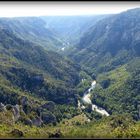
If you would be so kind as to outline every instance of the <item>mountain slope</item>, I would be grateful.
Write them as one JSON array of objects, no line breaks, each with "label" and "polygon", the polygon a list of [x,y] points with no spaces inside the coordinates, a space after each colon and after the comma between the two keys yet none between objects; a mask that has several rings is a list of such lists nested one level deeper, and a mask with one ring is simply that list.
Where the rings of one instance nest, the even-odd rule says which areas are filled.
[{"label": "mountain slope", "polygon": [[[21,88],[28,91],[35,92],[39,97],[40,91],[39,93],[40,88],[45,88],[46,86],[45,92],[43,96],[49,99],[49,98],[53,100],[53,99],[53,96],[47,97],[48,95],[52,93],[56,96],[55,94],[72,94],[72,89],[69,88],[71,88],[79,82],[79,76],[78,72],[81,68],[69,60],[60,56],[59,54],[49,51],[45,51],[42,47],[27,41],[25,41],[17,37],[13,32],[8,29],[1,29],[0,32],[1,39],[0,40],[0,47],[1,57],[0,57],[2,62],[1,65],[1,75],[3,76],[13,84],[20,87]],[[54,100],[56,100],[59,102],[64,101],[57,99],[54,98]],[[37,87],[35,86],[40,83],[41,85]],[[50,90],[54,86],[54,90]],[[40,75],[39,78],[35,76]],[[45,78],[47,81],[47,83],[45,83]],[[38,82],[35,84],[36,83],[33,84],[32,82]],[[50,88],[49,86],[50,83]],[[38,90],[36,89],[39,88]]]},{"label": "mountain slope", "polygon": [[0,28],[6,29],[13,32],[17,37],[23,39],[21,40],[26,40],[37,44],[39,45],[43,45],[45,48],[53,50],[56,50],[64,45],[61,43],[63,43],[55,33],[49,29],[46,29],[45,25],[46,23],[39,17],[20,17],[16,18],[0,18]]},{"label": "mountain slope", "polygon": [[92,15],[90,16],[45,16],[41,17],[46,23],[45,27],[53,31],[63,40],[64,40],[64,44],[66,44],[66,46],[73,46],[73,44],[77,43],[84,32],[87,29],[91,26],[95,24],[98,21],[110,15],[97,15],[93,16]]},{"label": "mountain slope", "polygon": [[126,112],[132,115],[134,119],[139,120],[139,85],[140,81],[139,76],[140,63],[139,65],[140,57],[140,41],[139,34],[140,30],[139,26],[140,18],[140,9],[138,8],[123,12],[101,20],[95,25],[87,31],[81,39],[79,43],[69,56],[74,60],[79,63],[92,75],[92,74],[96,75],[97,82],[99,82],[97,88],[93,92],[92,101],[99,106],[104,108],[111,114],[118,114]]},{"label": "mountain slope", "polygon": [[139,34],[139,23],[140,19],[139,12],[140,14],[140,9],[134,9],[109,17],[104,19],[100,21],[84,34],[76,48],[71,54],[70,56],[75,60],[80,63],[91,68],[95,68],[96,66],[97,71],[103,71],[110,70],[118,66],[118,65],[126,63],[127,61],[132,59],[133,57],[138,56],[140,55],[139,45],[140,41]]},{"label": "mountain slope", "polygon": [[[50,138],[63,137],[71,137],[100,138],[105,137],[110,138],[139,137],[140,103],[140,98],[139,94],[140,88],[140,51],[139,47],[140,43],[139,33],[140,9],[135,9],[107,17],[96,21],[96,24],[90,20],[80,24],[80,28],[70,31],[74,26],[74,24],[70,24],[70,28],[65,31],[68,26],[60,29],[58,25],[59,21],[51,25],[46,26],[46,23],[38,18],[30,18],[0,19],[0,103],[0,133],[1,131],[0,137],[45,137]],[[83,35],[76,47],[69,48],[69,55],[76,63],[61,55],[46,48],[55,48],[57,43],[57,36],[62,29],[61,39],[70,39],[73,43],[78,41],[79,33]],[[97,105],[99,107],[103,108],[109,112],[109,116],[103,116],[92,110],[90,104],[89,106],[83,103],[84,106],[79,107],[78,103],[86,92],[87,90],[92,94],[91,97],[92,103]],[[97,82],[95,89],[88,90],[93,79]],[[78,38],[69,38],[73,35],[78,35]],[[56,24],[58,27],[56,27],[57,31],[54,31],[54,25]],[[87,31],[81,30],[85,26]],[[51,40],[54,46],[49,45]],[[70,19],[73,23],[76,19]],[[64,20],[66,26],[67,21]],[[84,67],[86,71],[82,71]],[[66,34],[68,37],[64,38]],[[87,27],[88,24],[91,28]]]}]

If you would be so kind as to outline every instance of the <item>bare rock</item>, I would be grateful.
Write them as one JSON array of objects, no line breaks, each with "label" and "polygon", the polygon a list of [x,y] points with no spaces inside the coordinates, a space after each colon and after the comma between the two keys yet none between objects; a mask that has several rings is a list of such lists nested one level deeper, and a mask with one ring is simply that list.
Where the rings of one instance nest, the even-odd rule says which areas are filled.
[{"label": "bare rock", "polygon": [[32,124],[36,126],[41,126],[43,122],[41,118],[37,116],[33,119],[32,120]]},{"label": "bare rock", "polygon": [[14,107],[13,105],[13,113],[15,121],[17,121],[19,119],[20,115],[20,109],[19,105],[15,105]]},{"label": "bare rock", "polygon": [[0,103],[0,112],[5,111],[6,111],[6,106],[2,103]]}]

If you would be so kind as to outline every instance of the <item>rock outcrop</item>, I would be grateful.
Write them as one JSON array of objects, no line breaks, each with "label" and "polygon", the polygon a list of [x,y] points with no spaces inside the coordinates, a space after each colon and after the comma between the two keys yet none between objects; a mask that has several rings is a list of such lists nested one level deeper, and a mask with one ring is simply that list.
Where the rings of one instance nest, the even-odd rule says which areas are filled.
[{"label": "rock outcrop", "polygon": [[6,108],[4,104],[2,103],[0,103],[0,112],[5,111],[6,111]]},{"label": "rock outcrop", "polygon": [[19,119],[20,115],[20,109],[19,105],[15,104],[17,105],[13,106],[12,112],[13,110],[14,120],[17,121]]},{"label": "rock outcrop", "polygon": [[41,126],[43,122],[41,118],[37,116],[37,118],[36,116],[33,120],[32,118],[32,124],[36,126]]}]

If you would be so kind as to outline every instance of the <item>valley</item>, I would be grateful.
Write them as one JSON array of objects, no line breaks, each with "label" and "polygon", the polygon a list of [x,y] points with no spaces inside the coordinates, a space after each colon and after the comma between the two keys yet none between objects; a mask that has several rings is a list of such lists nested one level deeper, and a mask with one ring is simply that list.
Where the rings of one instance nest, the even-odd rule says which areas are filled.
[{"label": "valley", "polygon": [[117,14],[113,14],[81,16],[50,16],[28,17],[0,18],[0,138],[139,138],[140,134],[139,130],[140,126],[140,42],[140,8],[135,8]]}]

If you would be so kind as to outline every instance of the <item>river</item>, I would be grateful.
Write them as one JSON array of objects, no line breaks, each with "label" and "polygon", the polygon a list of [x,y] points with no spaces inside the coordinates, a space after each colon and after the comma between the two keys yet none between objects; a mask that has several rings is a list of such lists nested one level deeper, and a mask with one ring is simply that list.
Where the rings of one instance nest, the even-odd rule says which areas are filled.
[{"label": "river", "polygon": [[[109,114],[106,110],[102,108],[97,106],[98,105],[92,104],[91,98],[90,100],[91,95],[91,91],[95,88],[96,84],[96,83],[95,79],[93,82],[92,80],[91,86],[84,94],[83,99],[82,97],[83,102],[87,104],[91,104],[92,106],[92,110],[97,112],[101,114],[102,115],[109,116]],[[82,106],[81,108],[85,109],[84,108],[86,107]],[[80,102],[78,102],[79,106],[80,106]]]}]

